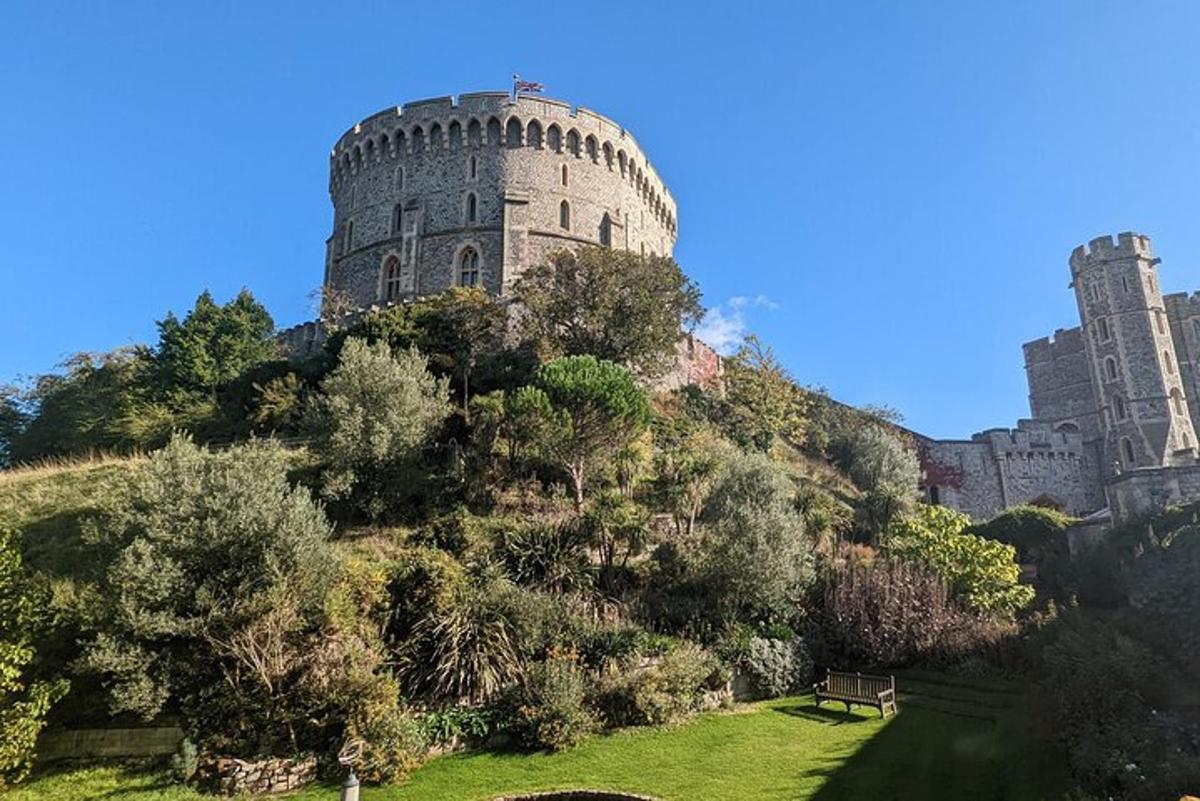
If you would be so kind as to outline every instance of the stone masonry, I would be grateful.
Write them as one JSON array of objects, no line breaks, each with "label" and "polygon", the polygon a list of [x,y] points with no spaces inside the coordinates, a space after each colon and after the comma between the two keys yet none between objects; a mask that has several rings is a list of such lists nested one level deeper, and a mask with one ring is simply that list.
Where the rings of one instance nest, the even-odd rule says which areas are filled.
[{"label": "stone masonry", "polygon": [[1031,502],[1055,506],[1077,516],[1108,515],[1116,522],[1200,497],[1200,465],[1195,432],[1200,422],[1200,334],[1200,295],[1161,295],[1157,273],[1159,262],[1147,236],[1126,232],[1116,238],[1100,237],[1072,251],[1069,264],[1081,325],[1023,345],[1032,419],[1020,421],[1016,430],[992,429],[960,442],[918,437],[925,476],[926,497],[985,520],[1005,508]]}]

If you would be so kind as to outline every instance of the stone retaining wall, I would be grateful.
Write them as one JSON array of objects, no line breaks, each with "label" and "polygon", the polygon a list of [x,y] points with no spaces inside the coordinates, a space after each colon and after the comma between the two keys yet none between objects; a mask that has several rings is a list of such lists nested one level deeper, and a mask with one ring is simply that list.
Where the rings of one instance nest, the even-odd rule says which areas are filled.
[{"label": "stone retaining wall", "polygon": [[197,783],[206,790],[226,795],[248,794],[255,795],[283,793],[300,789],[314,780],[316,776],[317,762],[315,755],[298,759],[273,758],[256,761],[249,761],[227,757],[209,757],[202,759],[196,774]]}]

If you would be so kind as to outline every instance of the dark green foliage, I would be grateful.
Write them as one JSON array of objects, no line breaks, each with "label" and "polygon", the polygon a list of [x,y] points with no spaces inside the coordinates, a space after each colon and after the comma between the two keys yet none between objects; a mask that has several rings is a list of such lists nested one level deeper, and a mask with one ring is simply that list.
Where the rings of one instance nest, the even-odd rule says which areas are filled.
[{"label": "dark green foliage", "polygon": [[1058,510],[1036,506],[1018,506],[1005,511],[985,523],[972,525],[964,532],[1012,545],[1016,549],[1018,563],[1035,565],[1037,570],[1036,587],[1047,596],[1062,600],[1066,599],[1071,581],[1071,559],[1066,531],[1076,520]]},{"label": "dark green foliage", "polygon": [[19,390],[15,387],[0,385],[0,469],[8,467],[13,463],[12,452],[13,444],[25,428],[28,422],[28,415],[23,405]]},{"label": "dark green foliage", "polygon": [[534,383],[517,391],[509,401],[507,413],[514,436],[528,441],[547,459],[566,471],[571,481],[576,509],[582,511],[586,481],[597,472],[596,465],[604,465],[645,430],[650,420],[649,398],[627,369],[617,364],[587,355],[558,358],[542,366],[534,375]]},{"label": "dark green foliage", "polygon": [[218,305],[207,290],[198,297],[192,310],[181,321],[171,312],[158,323],[160,337],[155,360],[160,390],[168,394],[179,393],[210,394],[239,377],[249,368],[277,357],[278,347],[273,337],[275,326],[270,315],[248,290],[243,289],[234,299],[223,306]]},{"label": "dark green foliage", "polygon": [[597,702],[609,726],[636,725],[662,725],[680,721],[699,711],[703,705],[705,692],[722,684],[725,678],[715,657],[691,643],[682,643],[653,659],[650,665],[628,668],[609,677],[601,685]]},{"label": "dark green foliage", "polygon": [[509,576],[519,584],[557,594],[589,588],[593,582],[585,546],[585,536],[575,521],[557,524],[533,524],[507,528],[500,533],[496,545],[496,552]]},{"label": "dark green foliage", "polygon": [[1193,676],[1200,681],[1200,525],[1190,524],[1164,534],[1157,547],[1148,549],[1131,564],[1126,575],[1129,601],[1146,627],[1144,636],[1151,638],[1165,650],[1177,655],[1177,664],[1191,666]]},{"label": "dark green foliage", "polygon": [[61,679],[47,681],[34,679],[31,674],[39,637],[47,627],[48,594],[25,569],[21,555],[19,536],[7,529],[0,527],[0,791],[9,783],[21,781],[32,768],[37,738],[43,727],[49,708],[65,695],[68,685]]},{"label": "dark green foliage", "polygon": [[563,251],[551,256],[548,263],[527,268],[514,287],[514,299],[529,311],[519,318],[525,337],[537,343],[546,357],[587,355],[628,366],[640,374],[658,375],[670,366],[677,341],[703,316],[698,289],[669,257],[644,257],[622,249],[582,248],[575,252]]},{"label": "dark green foliage", "polygon": [[1039,687],[1038,707],[1047,727],[1067,750],[1071,770],[1086,790],[1104,797],[1142,801],[1178,798],[1200,786],[1200,725],[1170,711],[1189,681],[1157,655],[1108,620],[1086,612],[1069,610],[1047,621],[1033,643]]}]

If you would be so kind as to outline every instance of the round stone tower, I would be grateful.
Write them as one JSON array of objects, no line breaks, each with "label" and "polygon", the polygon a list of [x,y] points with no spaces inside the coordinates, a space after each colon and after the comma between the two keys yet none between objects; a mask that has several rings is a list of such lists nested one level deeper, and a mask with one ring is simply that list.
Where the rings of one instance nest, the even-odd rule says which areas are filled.
[{"label": "round stone tower", "polygon": [[360,306],[431,294],[456,285],[478,285],[503,295],[525,267],[542,261],[550,252],[581,245],[609,245],[649,255],[671,255],[677,235],[676,203],[631,135],[619,124],[596,113],[552,99],[496,93],[477,93],[415,102],[382,111],[358,123],[338,140],[330,156],[330,193],[334,208],[333,232],[327,242],[324,285],[331,293]]},{"label": "round stone tower", "polygon": [[1072,251],[1070,267],[1104,435],[1105,473],[1144,467],[1159,467],[1194,461],[1195,434],[1188,411],[1179,367],[1155,268],[1160,260],[1154,257],[1148,236],[1128,232],[1119,234],[1115,243],[1106,235]]}]

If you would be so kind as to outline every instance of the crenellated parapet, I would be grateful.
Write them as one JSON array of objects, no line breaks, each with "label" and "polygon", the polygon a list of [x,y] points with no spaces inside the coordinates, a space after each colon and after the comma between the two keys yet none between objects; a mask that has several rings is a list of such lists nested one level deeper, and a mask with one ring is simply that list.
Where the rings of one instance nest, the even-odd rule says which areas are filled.
[{"label": "crenellated parapet", "polygon": [[361,171],[377,164],[466,149],[503,148],[530,148],[548,155],[564,155],[604,167],[618,180],[626,181],[640,198],[646,212],[654,216],[673,237],[677,234],[677,209],[673,197],[631,134],[622,125],[596,112],[555,99],[522,95],[514,99],[506,93],[480,92],[411,102],[373,114],[346,131],[338,140],[330,153],[330,190],[332,194]]},{"label": "crenellated parapet", "polygon": [[1122,232],[1117,235],[1116,241],[1109,235],[1094,238],[1086,245],[1080,245],[1072,251],[1069,261],[1072,273],[1107,262],[1138,257],[1148,259],[1154,258],[1149,236],[1132,232]]}]

